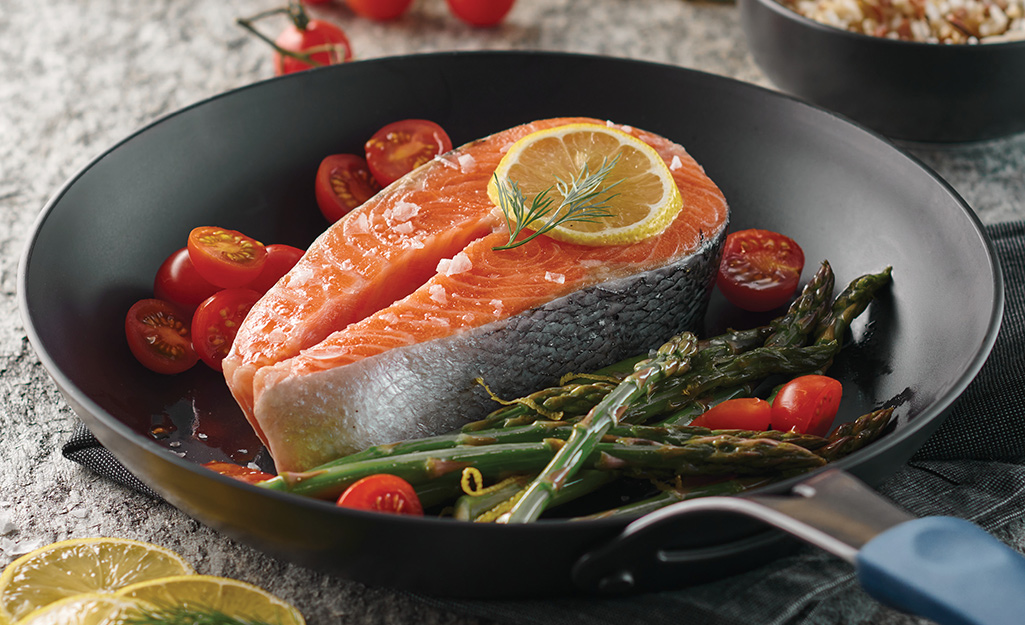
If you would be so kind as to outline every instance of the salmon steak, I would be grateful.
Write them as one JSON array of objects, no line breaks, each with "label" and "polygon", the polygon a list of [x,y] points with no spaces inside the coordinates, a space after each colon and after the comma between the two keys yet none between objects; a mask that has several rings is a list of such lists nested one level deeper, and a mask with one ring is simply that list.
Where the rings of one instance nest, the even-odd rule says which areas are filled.
[{"label": "salmon steak", "polygon": [[369,446],[450,431],[498,407],[480,381],[499,397],[514,398],[555,383],[565,373],[590,371],[659,346],[673,334],[698,327],[705,313],[728,223],[729,208],[721,191],[683,147],[663,137],[631,127],[614,125],[651,146],[667,164],[683,200],[682,210],[664,231],[634,244],[594,246],[563,242],[543,235],[518,248],[494,250],[510,239],[505,219],[488,196],[487,184],[510,145],[532,132],[569,123],[607,123],[586,117],[538,120],[497,133],[442,154],[393,183],[324,231],[301,259],[248,313],[222,366],[228,386],[280,471],[302,471]]}]

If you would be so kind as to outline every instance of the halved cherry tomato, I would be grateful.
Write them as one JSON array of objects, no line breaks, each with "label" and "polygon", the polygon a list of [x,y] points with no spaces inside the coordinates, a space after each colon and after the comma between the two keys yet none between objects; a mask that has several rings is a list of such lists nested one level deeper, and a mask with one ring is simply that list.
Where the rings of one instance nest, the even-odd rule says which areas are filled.
[{"label": "halved cherry tomato", "polygon": [[411,4],[413,0],[346,0],[347,4],[351,10],[360,16],[375,20],[381,21],[392,20],[404,14]]},{"label": "halved cherry tomato", "polygon": [[222,370],[221,362],[228,353],[240,325],[249,311],[262,294],[250,289],[225,289],[216,293],[201,304],[193,315],[191,330],[193,346],[199,357],[209,366],[218,371]]},{"label": "halved cherry tomato", "polygon": [[795,430],[802,433],[824,436],[828,433],[840,405],[842,394],[842,384],[836,379],[820,375],[805,375],[794,379],[784,385],[777,393],[772,404],[772,429],[786,431]]},{"label": "halved cherry tomato", "polygon": [[761,312],[772,310],[786,304],[794,294],[797,289],[804,263],[804,252],[797,243],[784,235],[766,230],[750,229],[730,233],[726,239],[717,279],[718,288],[731,303],[746,310]]},{"label": "halved cherry tomato", "polygon": [[450,10],[461,20],[473,26],[484,27],[496,25],[502,21],[513,6],[515,0],[447,0]]},{"label": "halved cherry tomato", "polygon": [[772,411],[771,403],[759,398],[736,398],[721,402],[694,419],[690,424],[713,429],[735,429],[761,431],[769,429]]},{"label": "halved cherry tomato", "polygon": [[337,506],[396,514],[423,515],[423,508],[412,486],[402,478],[389,474],[373,474],[357,481],[348,487],[337,500]]},{"label": "halved cherry tomato", "polygon": [[163,374],[176,374],[187,370],[196,364],[198,358],[192,344],[188,317],[172,304],[158,299],[144,299],[135,303],[128,311],[125,322],[125,333],[130,350],[141,364],[152,371]]},{"label": "halved cherry tomato", "polygon": [[382,188],[435,157],[452,149],[452,143],[447,133],[437,124],[429,120],[417,119],[407,119],[388,124],[376,132],[365,144],[366,159],[370,170]]},{"label": "halved cherry tomato", "polygon": [[255,484],[275,477],[274,475],[252,468],[243,466],[228,462],[214,461],[203,463],[203,466],[222,475],[230,477],[246,483]]},{"label": "halved cherry tomato", "polygon": [[162,264],[156,274],[154,282],[154,294],[156,298],[177,304],[183,308],[191,311],[220,288],[202,277],[191,262],[187,247],[183,247],[170,255]]},{"label": "halved cherry tomato", "polygon": [[281,32],[275,41],[276,45],[287,51],[308,54],[314,65],[294,57],[275,52],[273,58],[276,75],[282,75],[309,69],[318,65],[323,66],[351,61],[353,55],[349,39],[342,28],[323,20],[303,18],[298,20]]},{"label": "halved cherry tomato", "polygon": [[336,154],[325,157],[318,168],[315,185],[316,200],[323,215],[329,222],[333,223],[381,190],[381,186],[371,172],[364,157],[352,154]]},{"label": "halved cherry tomato", "polygon": [[212,284],[224,288],[233,288],[243,286],[255,279],[261,272],[266,259],[266,249],[262,243],[237,231],[216,227],[204,226],[193,229],[188,236],[187,245],[189,256],[197,272]]},{"label": "halved cherry tomato", "polygon": [[246,288],[256,291],[262,294],[267,292],[282,277],[293,268],[304,253],[302,249],[283,244],[271,244],[266,246],[267,254],[263,269],[257,278],[247,284]]}]

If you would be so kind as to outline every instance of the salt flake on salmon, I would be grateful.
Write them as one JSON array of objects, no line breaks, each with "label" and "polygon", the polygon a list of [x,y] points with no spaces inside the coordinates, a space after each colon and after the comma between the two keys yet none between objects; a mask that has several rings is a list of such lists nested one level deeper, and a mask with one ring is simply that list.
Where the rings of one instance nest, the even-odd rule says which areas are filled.
[{"label": "salt flake on salmon", "polygon": [[563,118],[532,122],[477,140],[427,163],[386,188],[324,232],[295,267],[253,307],[223,364],[228,385],[281,471],[301,471],[370,445],[449,431],[492,410],[494,403],[477,380],[482,379],[500,396],[517,397],[550,384],[565,372],[592,370],[660,345],[668,336],[697,326],[706,308],[728,219],[725,197],[684,148],[660,136],[628,126],[614,126],[649,145],[668,167],[683,203],[666,229],[633,244],[585,245],[541,236],[518,248],[495,250],[510,239],[502,214],[488,195],[488,184],[500,161],[517,141],[537,131],[580,123],[607,126],[601,119]]}]

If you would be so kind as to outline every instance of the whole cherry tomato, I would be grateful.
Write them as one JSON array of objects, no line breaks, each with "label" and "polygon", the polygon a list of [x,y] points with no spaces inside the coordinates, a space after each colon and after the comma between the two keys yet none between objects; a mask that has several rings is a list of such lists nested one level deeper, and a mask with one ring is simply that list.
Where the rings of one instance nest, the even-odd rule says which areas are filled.
[{"label": "whole cherry tomato", "polygon": [[266,249],[262,243],[237,231],[211,226],[195,227],[190,233],[187,240],[187,247],[190,259],[197,272],[212,284],[224,288],[233,288],[243,286],[255,279],[261,272],[266,259]]},{"label": "whole cherry tomato", "polygon": [[303,18],[297,19],[293,18],[294,23],[281,32],[275,41],[276,45],[282,49],[290,52],[308,55],[313,64],[302,59],[275,52],[274,57],[275,74],[280,75],[306,70],[316,66],[324,66],[346,62],[352,59],[352,49],[348,37],[341,28],[327,21],[306,18],[304,13]]},{"label": "whole cherry tomato", "polygon": [[736,398],[721,402],[693,420],[690,425],[705,427],[712,429],[734,429],[760,431],[769,430],[772,411],[771,403],[759,398]]},{"label": "whole cherry tomato", "polygon": [[315,189],[317,203],[323,215],[329,222],[333,223],[381,190],[381,186],[371,172],[364,157],[352,154],[336,154],[327,156],[321,163],[316,176]]},{"label": "whole cherry tomato", "polygon": [[263,270],[256,279],[246,285],[246,288],[256,291],[262,294],[267,292],[282,277],[293,268],[305,252],[301,249],[283,244],[271,244],[266,246],[267,255]]},{"label": "whole cherry tomato", "polygon": [[222,361],[229,351],[239,327],[252,307],[262,294],[250,289],[224,289],[216,293],[201,304],[194,313],[191,326],[192,341],[196,353],[208,366],[218,371],[222,371]]},{"label": "whole cherry tomato", "polygon": [[724,296],[733,304],[746,310],[761,312],[772,310],[787,303],[797,290],[804,263],[804,252],[796,242],[782,234],[760,229],[750,229],[734,232],[728,235],[725,242],[717,278],[717,285]]},{"label": "whole cherry tomato", "polygon": [[365,144],[366,159],[370,170],[382,188],[435,157],[452,149],[452,143],[447,133],[435,122],[422,119],[407,119],[388,124],[376,132]]},{"label": "whole cherry tomato", "polygon": [[346,3],[353,12],[363,17],[380,21],[392,20],[404,14],[412,3],[412,0],[346,0]]},{"label": "whole cherry tomato", "polygon": [[450,10],[461,20],[473,26],[481,27],[494,26],[501,22],[512,8],[515,0],[447,0]]},{"label": "whole cherry tomato", "polygon": [[345,490],[337,501],[337,506],[396,514],[417,515],[423,515],[422,505],[412,486],[402,478],[389,474],[373,474],[356,481]]},{"label": "whole cherry tomato", "polygon": [[125,331],[128,344],[132,353],[141,364],[152,371],[163,374],[176,374],[187,370],[196,364],[198,358],[192,344],[188,317],[172,304],[158,299],[144,299],[135,303],[128,311],[125,321]]},{"label": "whole cherry tomato", "polygon": [[221,288],[202,277],[191,262],[187,247],[183,247],[170,255],[161,265],[156,274],[154,282],[154,294],[156,298],[171,302],[191,311]]},{"label": "whole cherry tomato", "polygon": [[784,385],[778,392],[772,402],[772,429],[786,431],[794,430],[803,433],[824,436],[828,433],[838,411],[842,395],[842,384],[836,379],[820,375],[805,375],[794,379]]}]

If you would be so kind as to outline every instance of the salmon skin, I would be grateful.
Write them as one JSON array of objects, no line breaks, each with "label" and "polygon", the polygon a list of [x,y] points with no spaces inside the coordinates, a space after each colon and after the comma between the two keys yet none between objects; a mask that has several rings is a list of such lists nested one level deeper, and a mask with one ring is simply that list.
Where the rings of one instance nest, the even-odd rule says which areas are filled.
[{"label": "salmon skin", "polygon": [[674,333],[697,327],[705,313],[730,215],[725,197],[684,148],[660,136],[629,127],[617,126],[651,145],[668,164],[684,201],[679,216],[660,234],[631,245],[585,246],[542,237],[509,251],[492,249],[509,239],[503,218],[486,194],[487,183],[510,144],[534,131],[570,123],[607,123],[589,118],[558,118],[521,125],[451,150],[397,181],[323,232],[293,269],[254,306],[239,331],[223,367],[227,384],[280,471],[302,471],[368,446],[448,431],[479,418],[497,406],[477,380],[482,379],[499,397],[514,398],[554,383],[563,373],[590,371],[656,347]]}]

